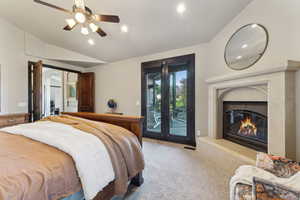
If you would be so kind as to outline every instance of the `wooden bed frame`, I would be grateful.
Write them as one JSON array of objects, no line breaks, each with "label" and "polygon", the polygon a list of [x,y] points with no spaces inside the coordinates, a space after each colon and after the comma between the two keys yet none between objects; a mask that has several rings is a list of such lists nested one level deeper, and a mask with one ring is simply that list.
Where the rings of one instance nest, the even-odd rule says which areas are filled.
[{"label": "wooden bed frame", "polygon": [[[138,139],[142,146],[143,126],[144,117],[127,116],[110,114],[99,114],[93,113],[79,112],[75,113],[69,112],[64,112],[61,114],[71,115],[71,116],[83,118],[95,121],[103,122],[116,125],[124,128],[130,131],[136,135]],[[106,186],[102,192],[100,192],[94,200],[110,200],[114,195],[113,187],[115,182],[111,182],[108,186]],[[131,184],[138,187],[142,185],[144,181],[143,176],[141,171],[140,173],[131,180],[128,180],[132,183]]]}]

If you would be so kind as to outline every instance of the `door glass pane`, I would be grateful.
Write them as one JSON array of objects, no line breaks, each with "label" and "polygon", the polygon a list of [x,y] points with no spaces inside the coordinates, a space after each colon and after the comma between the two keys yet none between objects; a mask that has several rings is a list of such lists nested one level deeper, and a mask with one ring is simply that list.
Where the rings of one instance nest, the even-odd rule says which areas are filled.
[{"label": "door glass pane", "polygon": [[42,93],[43,101],[43,116],[48,116],[58,114],[63,111],[63,71],[58,70],[50,68],[43,68],[43,72],[42,76],[43,82],[42,80],[43,88],[43,95]]},{"label": "door glass pane", "polygon": [[156,132],[160,133],[161,131],[161,97],[162,99],[161,90],[161,73],[159,72],[154,72],[152,73],[148,73],[146,76],[146,81],[147,95],[146,99],[147,111],[147,130],[151,132]]},{"label": "door glass pane", "polygon": [[77,88],[78,74],[76,73],[68,72],[64,72],[64,112],[78,112],[78,105],[77,92]]},{"label": "door glass pane", "polygon": [[184,71],[170,72],[170,80],[169,107],[170,113],[169,111],[170,118],[169,116],[170,122],[170,133],[171,135],[180,136],[187,136],[187,72],[185,69]]}]

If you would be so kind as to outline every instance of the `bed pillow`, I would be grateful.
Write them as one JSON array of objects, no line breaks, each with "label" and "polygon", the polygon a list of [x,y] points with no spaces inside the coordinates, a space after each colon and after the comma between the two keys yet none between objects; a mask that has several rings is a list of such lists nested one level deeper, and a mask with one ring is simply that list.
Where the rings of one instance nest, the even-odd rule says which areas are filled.
[{"label": "bed pillow", "polygon": [[272,183],[268,181],[258,178],[255,177],[253,180],[253,194],[254,200],[299,200],[300,198],[300,191],[296,191],[281,185]]}]

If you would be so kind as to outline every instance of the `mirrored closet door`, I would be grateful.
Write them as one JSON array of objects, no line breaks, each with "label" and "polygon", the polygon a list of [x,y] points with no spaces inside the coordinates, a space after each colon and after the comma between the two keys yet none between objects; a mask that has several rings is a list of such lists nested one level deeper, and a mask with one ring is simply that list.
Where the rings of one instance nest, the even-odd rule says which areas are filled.
[{"label": "mirrored closet door", "polygon": [[82,73],[79,71],[62,68],[50,65],[43,64],[41,60],[38,62],[28,62],[28,100],[29,98],[28,110],[30,114],[30,120],[35,121],[48,116],[60,114],[62,112],[94,112],[95,80],[94,73]]}]

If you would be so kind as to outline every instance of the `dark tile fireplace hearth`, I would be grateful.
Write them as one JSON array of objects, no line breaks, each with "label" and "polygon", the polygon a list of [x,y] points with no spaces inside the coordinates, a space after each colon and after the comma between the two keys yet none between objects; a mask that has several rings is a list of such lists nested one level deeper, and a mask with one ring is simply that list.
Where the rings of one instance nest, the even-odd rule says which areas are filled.
[{"label": "dark tile fireplace hearth", "polygon": [[224,101],[223,104],[223,138],[231,141],[245,146],[259,151],[267,152],[268,148],[268,120],[267,116],[268,114],[268,110],[267,102],[240,102]]}]

